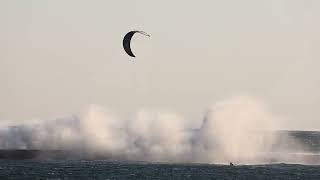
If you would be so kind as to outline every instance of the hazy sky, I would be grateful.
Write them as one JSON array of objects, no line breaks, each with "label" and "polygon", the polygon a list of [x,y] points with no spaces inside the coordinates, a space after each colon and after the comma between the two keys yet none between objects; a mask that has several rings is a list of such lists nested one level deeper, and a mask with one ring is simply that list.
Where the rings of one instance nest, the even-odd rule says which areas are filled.
[{"label": "hazy sky", "polygon": [[[220,100],[239,95],[255,96],[263,99],[273,112],[289,119],[292,128],[320,129],[320,73],[319,69],[320,47],[320,1],[314,0],[305,1],[301,0],[209,0],[205,1],[169,0],[154,1],[150,0],[81,0],[0,0],[0,120],[52,119],[73,114],[90,104],[96,104],[112,108],[120,114],[125,115],[135,112],[137,108],[144,107],[163,109],[180,113],[191,119],[200,119],[207,107]],[[133,40],[133,50],[138,58],[132,59],[122,50],[122,38],[129,30],[143,30],[150,34],[152,38],[136,35]]]}]

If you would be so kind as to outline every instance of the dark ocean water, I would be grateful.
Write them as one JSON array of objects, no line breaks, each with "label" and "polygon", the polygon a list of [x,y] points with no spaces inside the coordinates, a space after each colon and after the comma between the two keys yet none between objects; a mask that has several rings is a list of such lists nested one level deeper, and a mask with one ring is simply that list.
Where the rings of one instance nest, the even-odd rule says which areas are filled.
[{"label": "dark ocean water", "polygon": [[161,164],[153,163],[131,162],[107,161],[98,161],[62,160],[58,161],[22,160],[0,160],[0,179],[74,179],[216,179],[220,180],[227,179],[249,180],[270,179],[298,179],[307,180],[311,179],[318,180],[320,179],[320,166],[308,165],[280,164],[264,165],[238,165],[233,167],[226,165],[192,164]]}]

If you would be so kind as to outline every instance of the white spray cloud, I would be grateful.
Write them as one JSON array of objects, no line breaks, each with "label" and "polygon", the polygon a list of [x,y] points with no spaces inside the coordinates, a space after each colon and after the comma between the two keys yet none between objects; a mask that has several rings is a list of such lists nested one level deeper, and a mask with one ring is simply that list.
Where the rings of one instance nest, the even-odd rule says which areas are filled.
[{"label": "white spray cloud", "polygon": [[255,161],[261,152],[270,150],[273,140],[271,136],[267,138],[263,135],[268,131],[275,129],[278,119],[273,116],[260,101],[249,97],[242,96],[240,97],[234,97],[225,101],[220,102],[214,105],[208,113],[200,131],[201,135],[201,139],[209,148],[205,149],[211,154],[214,161],[233,161],[237,162],[248,161]]},{"label": "white spray cloud", "polygon": [[[137,112],[136,116],[129,120],[119,119],[112,113],[96,105],[92,105],[82,114],[78,117],[74,116],[71,118],[60,119],[52,121],[40,121],[13,126],[3,125],[0,126],[0,149],[29,149],[52,150],[61,150],[70,151],[85,158],[106,157],[114,159],[162,162],[174,162],[227,163],[231,161],[238,163],[257,163],[268,162],[266,155],[274,150],[274,146],[278,141],[278,137],[269,133],[273,130],[278,128],[280,123],[280,119],[268,111],[267,107],[258,99],[246,96],[238,96],[219,102],[212,106],[205,116],[201,127],[188,127],[189,123],[180,115],[173,113],[163,112],[152,109],[142,109]],[[279,161],[282,159],[278,157]]]},{"label": "white spray cloud", "polygon": [[144,160],[163,161],[172,161],[177,162],[183,160],[185,155],[190,149],[189,139],[185,131],[186,129],[183,118],[175,114],[158,112],[160,111],[142,109],[137,113],[137,117],[132,121],[128,123],[128,132],[130,136],[130,143],[134,149],[133,153],[138,157]]}]

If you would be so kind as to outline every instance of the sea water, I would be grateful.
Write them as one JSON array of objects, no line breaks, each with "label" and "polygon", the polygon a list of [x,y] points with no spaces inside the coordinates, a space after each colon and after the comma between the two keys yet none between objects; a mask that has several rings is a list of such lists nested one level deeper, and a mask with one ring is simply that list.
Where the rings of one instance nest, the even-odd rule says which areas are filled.
[{"label": "sea water", "polygon": [[217,179],[221,180],[226,179],[250,180],[267,179],[275,180],[276,179],[300,179],[307,180],[311,179],[318,180],[320,179],[320,165],[280,164],[256,165],[237,165],[233,166],[213,164],[175,164],[155,163],[120,161],[104,161],[94,160],[90,161],[78,160],[8,160],[0,160],[0,179],[85,179]]}]

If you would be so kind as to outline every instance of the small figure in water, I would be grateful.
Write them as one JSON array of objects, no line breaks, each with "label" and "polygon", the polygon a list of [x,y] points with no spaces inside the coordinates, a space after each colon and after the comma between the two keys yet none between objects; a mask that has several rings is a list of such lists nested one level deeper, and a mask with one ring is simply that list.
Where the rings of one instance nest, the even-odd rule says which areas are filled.
[{"label": "small figure in water", "polygon": [[234,166],[234,165],[231,161],[229,164],[230,166]]}]

